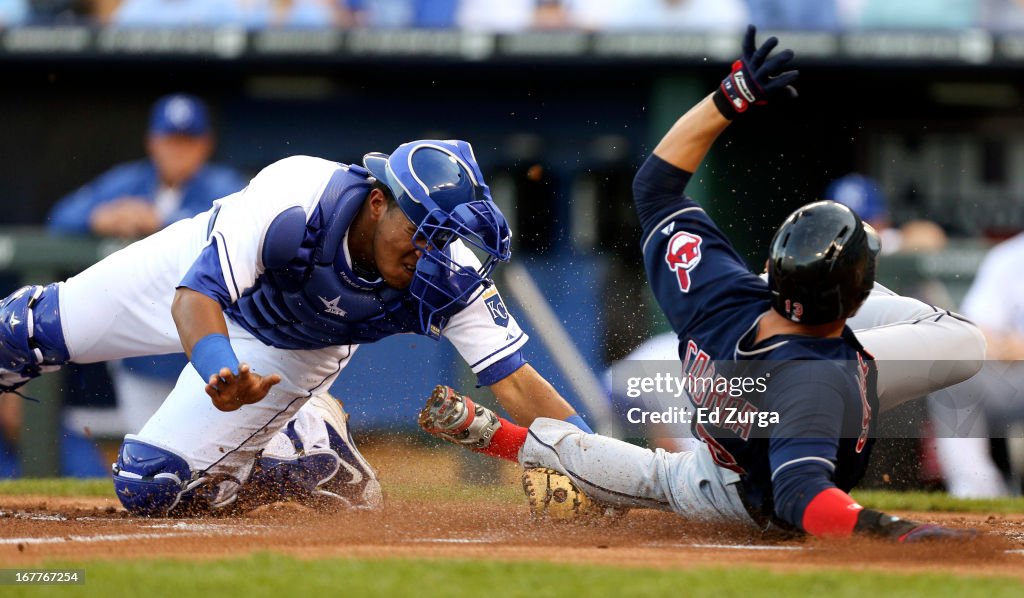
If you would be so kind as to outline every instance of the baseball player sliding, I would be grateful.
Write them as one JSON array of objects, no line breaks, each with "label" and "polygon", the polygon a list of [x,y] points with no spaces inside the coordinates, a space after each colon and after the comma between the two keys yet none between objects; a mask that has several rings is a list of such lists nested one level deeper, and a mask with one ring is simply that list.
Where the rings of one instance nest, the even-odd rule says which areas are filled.
[{"label": "baseball player sliding", "polygon": [[[824,536],[877,535],[900,542],[966,536],[973,532],[922,524],[861,507],[847,493],[863,476],[871,453],[882,391],[889,407],[901,396],[913,396],[972,375],[981,364],[976,361],[942,380],[900,382],[897,372],[887,372],[880,386],[874,361],[847,323],[866,300],[877,303],[866,324],[903,323],[868,331],[869,348],[886,346],[888,339],[907,351],[913,338],[930,342],[901,355],[878,351],[904,360],[949,354],[966,345],[976,359],[983,355],[983,342],[970,324],[916,302],[906,305],[882,290],[870,299],[879,244],[876,233],[847,208],[832,202],[809,203],[789,216],[775,234],[770,249],[767,283],[749,271],[728,240],[699,205],[684,195],[687,183],[720,133],[754,106],[795,96],[796,71],[785,71],[794,54],[789,49],[771,55],[778,42],[773,37],[757,48],[754,27],[748,28],[742,54],[719,88],[677,120],[634,177],[634,200],[643,228],[642,248],[649,281],[677,336],[684,376],[715,382],[689,395],[695,409],[719,416],[694,421],[693,430],[703,443],[691,452],[653,451],[580,430],[565,422],[540,417],[528,429],[512,424],[449,388],[438,387],[421,413],[421,424],[428,432],[491,454],[516,459],[525,467],[555,470],[527,470],[527,481],[558,485],[551,475],[568,476],[574,487],[603,505],[659,508],[700,519],[742,522],[763,529],[773,526]],[[739,378],[765,381],[764,387],[733,394],[717,383]],[[771,414],[774,422],[764,430],[745,423]],[[912,311],[935,314],[918,322],[903,320]]]},{"label": "baseball player sliding", "polygon": [[487,278],[495,265],[510,258],[510,235],[505,219],[493,201],[468,142],[423,140],[403,144],[391,154],[367,153],[362,167],[302,156],[287,158],[262,170],[244,190],[216,201],[212,210],[175,224],[115,254],[65,282],[22,288],[0,302],[0,391],[14,391],[30,379],[70,361],[82,363],[185,351],[190,359],[169,396],[139,433],[126,436],[112,471],[118,499],[133,514],[164,515],[223,508],[247,494],[273,500],[286,495],[338,505],[375,506],[381,502],[379,482],[350,439],[342,406],[325,394],[359,346],[398,333],[416,333],[451,341],[484,385],[490,385],[504,407],[525,425],[542,416],[582,421],[556,391],[526,363],[521,350],[528,339],[513,317],[494,317],[502,298]]}]

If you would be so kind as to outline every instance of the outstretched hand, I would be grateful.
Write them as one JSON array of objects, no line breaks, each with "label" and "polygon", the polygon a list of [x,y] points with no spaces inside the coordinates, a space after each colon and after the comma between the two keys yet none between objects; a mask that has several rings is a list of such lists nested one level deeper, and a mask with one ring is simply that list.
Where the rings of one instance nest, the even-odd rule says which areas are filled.
[{"label": "outstretched hand", "polygon": [[954,528],[918,522],[891,515],[872,509],[862,509],[859,513],[854,531],[888,539],[900,543],[912,543],[938,541],[968,541],[980,536],[979,531],[975,529]]},{"label": "outstretched hand", "polygon": [[785,49],[771,56],[779,41],[776,37],[770,37],[759,48],[756,43],[756,27],[750,24],[745,35],[742,48],[742,57],[733,64],[731,72],[723,81],[716,95],[715,102],[725,117],[732,119],[735,115],[746,112],[752,104],[762,105],[777,97],[793,98],[797,97],[797,91],[792,85],[800,73],[796,70],[784,70],[795,57],[793,50]]},{"label": "outstretched hand", "polygon": [[237,376],[228,368],[222,368],[218,374],[211,376],[205,388],[206,392],[211,398],[214,405],[217,409],[227,412],[239,409],[242,405],[257,403],[265,397],[272,387],[281,381],[281,377],[276,374],[265,376],[252,372],[248,364],[243,363],[239,366]]},{"label": "outstretched hand", "polygon": [[756,26],[749,25],[743,41],[743,59],[753,71],[755,81],[768,96],[773,96],[780,93],[790,97],[797,97],[797,91],[791,84],[795,81],[799,74],[798,70],[783,70],[796,55],[792,49],[785,49],[769,57],[780,41],[774,36],[769,38],[758,48],[756,44]]},{"label": "outstretched hand", "polygon": [[902,543],[915,543],[937,541],[958,541],[971,540],[979,536],[978,530],[971,528],[953,528],[930,524],[920,524],[897,538],[897,542]]}]

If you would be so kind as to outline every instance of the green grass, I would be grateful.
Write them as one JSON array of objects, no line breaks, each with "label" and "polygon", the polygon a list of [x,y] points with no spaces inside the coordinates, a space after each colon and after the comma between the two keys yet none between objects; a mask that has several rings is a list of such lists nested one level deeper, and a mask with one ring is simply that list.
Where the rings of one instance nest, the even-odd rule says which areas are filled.
[{"label": "green grass", "polygon": [[348,559],[302,560],[274,554],[260,554],[244,558],[201,562],[178,560],[139,560],[116,562],[50,563],[47,568],[84,568],[85,584],[76,586],[4,587],[3,594],[10,597],[47,595],[108,597],[113,588],[122,588],[128,596],[173,596],[177,598],[220,596],[273,597],[292,596],[445,596],[476,595],[488,597],[525,596],[530,598],[580,596],[708,596],[716,598],[759,596],[817,596],[861,598],[866,595],[983,598],[1018,597],[1024,594],[1024,582],[1007,578],[960,577],[941,574],[915,575],[831,571],[781,574],[758,569],[716,568],[702,567],[684,570],[625,569],[613,567],[520,562],[508,563],[455,560],[374,560]]},{"label": "green grass", "polygon": [[78,479],[70,478],[52,478],[0,480],[0,495],[18,496],[23,495],[35,495],[61,497],[104,497],[115,498],[114,490],[111,478],[103,478]]},{"label": "green grass", "polygon": [[1013,513],[1024,514],[1024,497],[989,499],[961,499],[952,497],[944,493],[876,491],[855,491],[851,494],[863,506],[881,510],[902,510],[926,512],[931,511],[1001,514],[1009,514]]},{"label": "green grass", "polygon": [[[906,575],[865,571],[838,571],[772,572],[764,569],[703,567],[681,570],[632,569],[603,565],[569,565],[532,562],[501,563],[496,561],[376,559],[331,559],[303,560],[277,554],[263,553],[235,559],[196,561],[182,559],[49,562],[41,567],[85,569],[84,586],[2,586],[0,596],[109,596],[114,588],[124,589],[127,596],[171,596],[178,598],[243,595],[249,598],[263,597],[336,595],[355,596],[451,596],[479,594],[491,598],[522,595],[530,598],[586,596],[653,596],[684,595],[688,597],[815,596],[862,598],[866,595],[933,598],[945,596],[992,598],[1024,596],[1024,581],[1003,577],[964,577],[939,573]],[[862,504],[880,509],[1006,513],[1024,513],[1024,499],[958,500],[941,494],[865,491],[854,494]],[[0,495],[113,496],[110,480],[30,479],[0,482]],[[437,488],[408,485],[388,489],[393,498],[439,498],[502,504],[520,500],[517,487],[460,486]]]}]

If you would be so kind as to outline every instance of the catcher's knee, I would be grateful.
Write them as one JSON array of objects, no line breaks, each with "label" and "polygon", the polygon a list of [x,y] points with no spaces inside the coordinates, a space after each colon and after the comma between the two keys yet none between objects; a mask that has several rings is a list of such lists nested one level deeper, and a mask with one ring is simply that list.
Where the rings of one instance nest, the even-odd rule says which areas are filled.
[{"label": "catcher's knee", "polygon": [[0,301],[0,369],[7,371],[5,377],[0,379],[0,389],[13,390],[28,380],[37,376],[51,367],[62,365],[68,361],[69,355],[62,330],[59,310],[58,285],[53,284],[46,286],[25,286]]},{"label": "catcher's knee", "polygon": [[117,460],[113,465],[113,481],[118,498],[129,513],[139,516],[165,516],[180,503],[192,478],[192,472],[184,458],[166,449],[152,445],[134,438],[126,438],[120,449]]}]

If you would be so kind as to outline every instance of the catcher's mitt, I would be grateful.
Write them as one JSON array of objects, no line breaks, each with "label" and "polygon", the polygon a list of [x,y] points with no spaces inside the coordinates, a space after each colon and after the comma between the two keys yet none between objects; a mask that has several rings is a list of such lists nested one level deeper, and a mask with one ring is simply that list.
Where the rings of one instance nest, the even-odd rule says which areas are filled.
[{"label": "catcher's mitt", "polygon": [[587,519],[599,517],[604,514],[605,509],[588,497],[575,486],[570,478],[553,469],[543,468],[531,468],[525,470],[522,477],[522,485],[528,501],[531,513],[535,518],[566,521],[580,519]]}]

